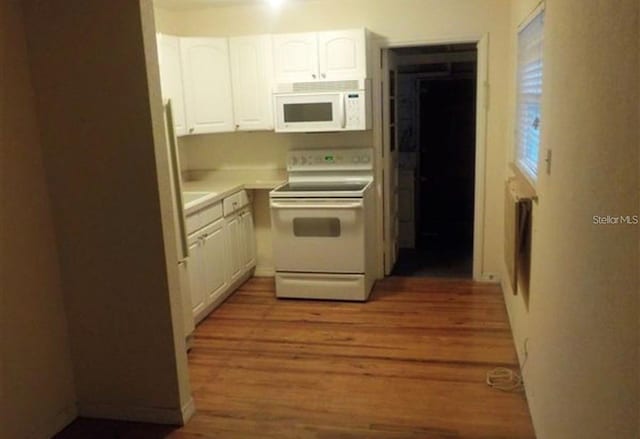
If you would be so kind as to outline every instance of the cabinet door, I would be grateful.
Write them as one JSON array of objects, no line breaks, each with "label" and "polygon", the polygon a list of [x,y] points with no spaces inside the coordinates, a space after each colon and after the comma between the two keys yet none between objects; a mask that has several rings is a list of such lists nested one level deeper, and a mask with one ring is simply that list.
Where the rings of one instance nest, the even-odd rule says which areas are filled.
[{"label": "cabinet door", "polygon": [[247,210],[241,214],[242,222],[242,238],[244,250],[243,255],[244,268],[247,270],[255,266],[256,262],[255,233],[251,210]]},{"label": "cabinet door", "polygon": [[293,82],[300,82],[313,81],[318,79],[318,42],[316,33],[300,33],[296,34],[279,34],[273,36],[274,65],[275,79],[276,83]]},{"label": "cabinet door", "polygon": [[230,38],[229,42],[233,95],[235,127],[239,131],[260,130],[273,130],[272,93],[273,71],[273,61],[271,35],[242,37]]},{"label": "cabinet door", "polygon": [[319,67],[321,79],[332,80],[344,80],[366,78],[367,73],[366,64],[366,37],[364,28],[355,30],[335,31],[322,32],[318,33],[319,57]]},{"label": "cabinet door", "polygon": [[164,100],[171,99],[172,105],[175,132],[178,137],[187,133],[186,123],[183,84],[182,61],[180,51],[180,39],[174,36],[157,34],[157,38],[161,85],[162,96]]},{"label": "cabinet door", "polygon": [[198,237],[191,237],[189,240],[189,256],[187,264],[190,289],[191,305],[194,317],[197,321],[200,312],[205,308],[206,302],[203,279],[203,255],[201,241]]},{"label": "cabinet door", "polygon": [[243,248],[241,240],[242,230],[240,216],[235,213],[231,218],[227,220],[227,259],[229,263],[229,270],[230,282],[233,282],[239,278],[242,274],[244,266],[243,267],[242,258]]},{"label": "cabinet door", "polygon": [[203,241],[202,249],[203,255],[203,280],[206,294],[207,304],[209,304],[216,300],[226,289],[228,285],[226,277],[226,270],[225,237],[224,220],[219,220],[204,229],[202,233]]},{"label": "cabinet door", "polygon": [[183,66],[186,116],[188,133],[193,134],[234,131],[231,84],[228,51],[228,42],[226,38],[181,38],[181,51]]}]

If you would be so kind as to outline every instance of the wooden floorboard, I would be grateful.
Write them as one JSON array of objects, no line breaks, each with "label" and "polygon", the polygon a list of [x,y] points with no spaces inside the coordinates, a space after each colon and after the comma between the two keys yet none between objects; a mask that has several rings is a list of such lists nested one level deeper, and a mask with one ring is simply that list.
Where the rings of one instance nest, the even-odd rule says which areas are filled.
[{"label": "wooden floorboard", "polygon": [[377,283],[368,303],[290,300],[276,300],[272,278],[254,278],[246,283],[196,329],[193,348],[189,355],[189,369],[197,413],[185,427],[176,429],[141,424],[86,420],[77,420],[58,439],[81,438],[170,438],[174,439],[237,438],[452,439],[456,438],[523,439],[534,437],[525,397],[518,393],[506,393],[491,389],[484,383],[486,371],[498,366],[517,367],[517,360],[501,292],[497,285],[457,280],[391,277]]}]

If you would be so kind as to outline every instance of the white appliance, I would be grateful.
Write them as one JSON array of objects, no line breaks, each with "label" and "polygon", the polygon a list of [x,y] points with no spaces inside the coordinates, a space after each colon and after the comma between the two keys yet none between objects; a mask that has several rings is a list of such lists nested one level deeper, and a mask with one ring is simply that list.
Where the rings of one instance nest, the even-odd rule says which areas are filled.
[{"label": "white appliance", "polygon": [[274,96],[275,118],[275,132],[325,132],[367,130],[371,128],[371,86],[369,80],[361,79],[359,80],[333,81],[325,81],[278,84]]},{"label": "white appliance", "polygon": [[270,192],[270,202],[274,260],[276,272],[276,296],[284,298],[299,298],[366,301],[374,282],[375,247],[374,238],[375,219],[374,215],[372,149],[337,149],[333,150],[301,150],[289,152],[288,167],[289,181]]},{"label": "white appliance", "polygon": [[184,330],[184,336],[189,337],[195,328],[190,297],[190,289],[188,269],[187,265],[189,256],[183,195],[181,183],[181,176],[179,158],[177,147],[177,140],[174,125],[171,101],[167,100],[164,106],[164,113],[165,135],[167,142],[167,156],[170,168],[170,173],[172,200],[172,211],[174,218],[176,245],[178,254],[178,258],[176,262],[178,266],[180,285],[180,293],[183,300],[182,306]]}]

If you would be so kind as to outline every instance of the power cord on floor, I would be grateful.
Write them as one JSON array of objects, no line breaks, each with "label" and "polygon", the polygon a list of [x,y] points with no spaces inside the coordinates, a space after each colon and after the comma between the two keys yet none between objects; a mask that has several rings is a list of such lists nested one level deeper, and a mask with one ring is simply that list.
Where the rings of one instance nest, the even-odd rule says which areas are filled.
[{"label": "power cord on floor", "polygon": [[496,368],[487,372],[486,377],[486,381],[487,385],[495,389],[507,392],[524,392],[524,383],[522,375],[528,358],[528,350],[527,345],[528,339],[525,339],[525,355],[520,372],[517,372],[507,368],[501,367]]},{"label": "power cord on floor", "polygon": [[502,367],[499,367],[487,372],[486,377],[486,384],[495,389],[507,392],[522,392],[524,388],[522,377],[520,374],[510,369]]}]

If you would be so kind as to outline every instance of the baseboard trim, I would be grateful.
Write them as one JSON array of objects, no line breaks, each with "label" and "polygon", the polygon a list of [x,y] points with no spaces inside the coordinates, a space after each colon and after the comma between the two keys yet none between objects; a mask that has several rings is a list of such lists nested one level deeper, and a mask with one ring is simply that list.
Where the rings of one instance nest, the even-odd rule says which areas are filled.
[{"label": "baseboard trim", "polygon": [[52,417],[34,428],[32,435],[27,436],[31,439],[49,439],[61,431],[77,418],[78,414],[78,407],[74,404],[70,404],[62,409]]},{"label": "baseboard trim", "polygon": [[97,403],[79,403],[79,416],[89,418],[106,419],[126,421],[141,422],[179,426],[184,424],[187,418],[191,416],[195,410],[192,400],[183,407],[177,408],[143,407],[135,406],[125,406]]},{"label": "baseboard trim", "polygon": [[259,277],[274,277],[275,275],[275,269],[274,267],[264,266],[256,266],[254,274],[254,276]]},{"label": "baseboard trim", "polygon": [[188,401],[183,405],[181,409],[182,413],[182,425],[185,425],[192,417],[195,413],[196,409],[194,401],[192,397],[190,397]]}]

